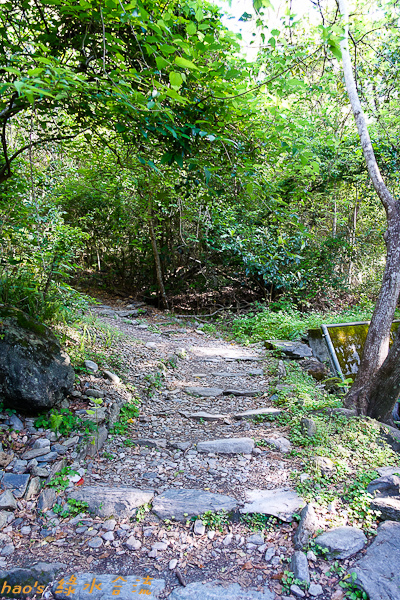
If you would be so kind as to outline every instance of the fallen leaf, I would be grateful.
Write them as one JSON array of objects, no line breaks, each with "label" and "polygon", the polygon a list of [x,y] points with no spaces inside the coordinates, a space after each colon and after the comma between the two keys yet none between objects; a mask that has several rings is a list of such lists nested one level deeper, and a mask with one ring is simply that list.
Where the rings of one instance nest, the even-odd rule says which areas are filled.
[{"label": "fallen leaf", "polygon": [[87,563],[91,564],[91,563],[94,559],[94,557],[93,556],[89,556],[88,558],[87,556]]},{"label": "fallen leaf", "polygon": [[243,565],[242,569],[247,570],[251,570],[253,567],[252,563],[249,561],[247,562]]},{"label": "fallen leaf", "polygon": [[84,480],[82,477],[76,484],[76,486],[80,486],[83,485],[84,481]]}]

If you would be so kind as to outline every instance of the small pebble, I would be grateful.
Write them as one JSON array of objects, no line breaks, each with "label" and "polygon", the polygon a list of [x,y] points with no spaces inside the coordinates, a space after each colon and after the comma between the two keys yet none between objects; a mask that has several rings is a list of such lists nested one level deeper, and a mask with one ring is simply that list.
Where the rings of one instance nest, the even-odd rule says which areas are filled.
[{"label": "small pebble", "polygon": [[99,537],[94,537],[88,542],[88,546],[92,548],[100,548],[103,544],[103,540]]},{"label": "small pebble", "polygon": [[319,584],[311,583],[309,587],[308,591],[310,595],[315,597],[323,594],[323,589],[321,585]]}]

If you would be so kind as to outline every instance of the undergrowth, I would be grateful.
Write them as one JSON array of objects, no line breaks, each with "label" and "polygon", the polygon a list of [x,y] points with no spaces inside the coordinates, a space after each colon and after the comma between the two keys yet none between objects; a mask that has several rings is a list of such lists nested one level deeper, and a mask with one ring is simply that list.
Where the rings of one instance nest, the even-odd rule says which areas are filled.
[{"label": "undergrowth", "polygon": [[[302,472],[308,475],[308,479],[300,481],[300,472],[292,472],[297,491],[304,500],[326,508],[334,503],[331,519],[333,525],[341,525],[343,521],[371,532],[376,529],[378,514],[369,507],[371,497],[367,491],[368,483],[379,476],[375,469],[383,466],[396,465],[399,457],[381,437],[381,424],[368,418],[348,417],[333,411],[342,405],[340,397],[334,396],[317,386],[317,382],[293,362],[286,363],[287,375],[284,382],[288,386],[276,392],[272,403],[283,411],[278,417],[270,416],[268,420],[273,420],[276,424],[284,426],[289,430],[285,434],[293,445],[291,454],[302,462]],[[316,434],[310,437],[306,434],[301,422],[303,417],[311,418],[316,426]],[[327,469],[317,463],[316,457],[327,459]],[[257,444],[263,446],[262,439]]]},{"label": "undergrowth", "polygon": [[231,327],[232,334],[238,341],[245,342],[255,342],[270,339],[275,339],[296,340],[306,333],[308,329],[320,327],[321,323],[337,323],[361,321],[368,321],[371,317],[374,308],[369,306],[365,307],[359,306],[344,311],[323,313],[321,312],[314,312],[303,313],[293,307],[282,310],[272,310],[269,308],[264,308],[258,312],[250,313],[247,315],[233,320]]}]

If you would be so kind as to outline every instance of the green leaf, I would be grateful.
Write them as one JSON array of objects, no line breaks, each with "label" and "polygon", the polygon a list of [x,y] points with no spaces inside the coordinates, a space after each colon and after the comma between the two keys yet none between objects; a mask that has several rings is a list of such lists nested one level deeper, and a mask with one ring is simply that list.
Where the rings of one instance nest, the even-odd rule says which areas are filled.
[{"label": "green leaf", "polygon": [[198,7],[195,13],[195,17],[198,22],[202,21],[204,19],[204,15],[203,11],[201,7]]},{"label": "green leaf", "polygon": [[24,84],[24,82],[20,81],[15,81],[13,84],[18,93],[18,95],[21,95],[21,89],[23,88]]},{"label": "green leaf", "polygon": [[175,162],[182,168],[183,168],[183,156],[180,154],[175,154],[174,157]]},{"label": "green leaf", "polygon": [[173,89],[178,90],[181,86],[183,82],[183,80],[181,74],[177,72],[170,72],[169,75],[169,80],[171,85]]},{"label": "green leaf", "polygon": [[153,170],[158,173],[160,173],[160,171],[156,166],[153,161],[149,160],[148,159],[147,163],[151,168]]},{"label": "green leaf", "polygon": [[335,42],[332,40],[330,40],[329,44],[329,48],[332,54],[339,60],[341,60],[342,56],[341,50],[339,45]]},{"label": "green leaf", "polygon": [[168,55],[173,53],[176,52],[177,48],[173,46],[166,44],[162,44],[164,45],[161,45],[160,49],[164,55]]},{"label": "green leaf", "polygon": [[254,9],[257,13],[263,8],[273,8],[273,6],[270,1],[271,0],[253,0],[253,5]]},{"label": "green leaf", "polygon": [[161,70],[168,66],[170,64],[167,60],[160,56],[157,56],[156,59],[156,63],[159,70]]},{"label": "green leaf", "polygon": [[195,34],[197,30],[195,23],[191,22],[186,26],[186,28],[187,34],[190,36]]},{"label": "green leaf", "polygon": [[186,59],[179,56],[178,55],[175,59],[175,62],[179,67],[191,69],[198,70],[198,67],[191,61]]},{"label": "green leaf", "polygon": [[160,163],[164,165],[164,164],[168,164],[169,165],[173,162],[174,156],[171,152],[166,152],[162,157]]},{"label": "green leaf", "polygon": [[7,72],[14,74],[19,75],[21,74],[20,70],[17,69],[13,67],[6,67],[3,69]]}]

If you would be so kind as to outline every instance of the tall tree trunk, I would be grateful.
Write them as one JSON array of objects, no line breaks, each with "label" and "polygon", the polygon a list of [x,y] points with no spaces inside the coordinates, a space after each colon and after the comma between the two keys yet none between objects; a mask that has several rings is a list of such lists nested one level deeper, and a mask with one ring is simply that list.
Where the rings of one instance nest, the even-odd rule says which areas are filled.
[{"label": "tall tree trunk", "polygon": [[393,408],[400,395],[400,334],[398,333],[387,357],[382,366],[375,375],[371,383],[367,413],[372,418],[392,424],[392,414]]},{"label": "tall tree trunk", "polygon": [[168,309],[169,307],[164,285],[160,257],[159,255],[157,241],[154,228],[153,217],[151,206],[149,208],[149,227],[150,235],[154,258],[155,263],[156,275],[158,285],[161,298],[161,302],[163,307]]},{"label": "tall tree trunk", "polygon": [[332,236],[335,237],[336,237],[337,231],[337,205],[336,196],[334,199],[334,213],[332,229]]},{"label": "tall tree trunk", "polygon": [[356,242],[356,235],[358,214],[360,206],[359,194],[357,184],[356,186],[356,196],[354,208],[351,215],[351,222],[349,228],[349,242],[351,249],[351,254],[348,271],[348,279],[347,277],[348,285],[351,287],[353,280],[353,273],[354,263],[353,258],[354,254],[354,250]]},{"label": "tall tree trunk", "polygon": [[[354,406],[363,414],[381,414],[382,410],[377,409],[376,404],[378,397],[377,385],[382,383],[381,378],[385,378],[388,387],[391,380],[394,386],[390,394],[392,398],[397,394],[396,385],[397,377],[393,374],[400,369],[400,362],[397,358],[396,348],[399,343],[394,345],[388,357],[390,331],[400,290],[400,204],[393,197],[385,185],[378,166],[372,146],[364,113],[361,106],[354,78],[348,45],[348,14],[346,0],[338,0],[339,9],[345,24],[345,36],[341,44],[343,68],[346,86],[350,102],[357,127],[364,156],[369,174],[373,185],[385,209],[387,220],[387,229],[384,235],[387,250],[386,263],[381,289],[371,321],[359,369],[353,385],[346,398],[346,406]],[[386,358],[385,369],[380,370]],[[385,415],[391,410],[387,409]]]}]

